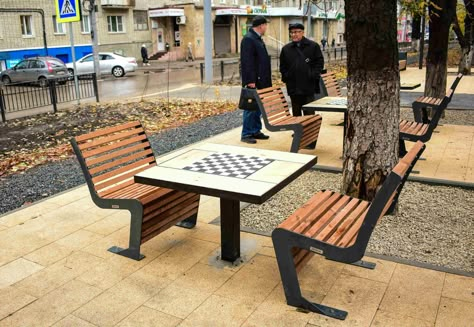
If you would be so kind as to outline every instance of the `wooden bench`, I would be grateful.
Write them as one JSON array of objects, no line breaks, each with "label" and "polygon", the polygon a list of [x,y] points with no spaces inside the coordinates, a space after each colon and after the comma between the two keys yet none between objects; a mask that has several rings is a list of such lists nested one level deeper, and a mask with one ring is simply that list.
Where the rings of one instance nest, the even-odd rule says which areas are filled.
[{"label": "wooden bench", "polygon": [[[443,102],[444,98],[436,98],[430,97],[420,96],[412,103],[412,107],[414,115],[414,120],[419,123],[421,122],[426,124],[429,123],[428,114],[428,108],[436,110]],[[459,73],[450,88],[451,92],[448,100],[448,104],[450,103],[456,89],[456,88],[463,76],[463,74]],[[448,93],[450,92],[448,89]]]},{"label": "wooden bench", "polygon": [[290,113],[288,104],[284,94],[280,87],[271,87],[255,91],[257,92],[256,99],[263,118],[266,129],[272,132],[292,130],[294,133],[290,151],[296,153],[302,148],[310,148],[314,149],[318,138],[322,120],[321,115],[294,116]]},{"label": "wooden bench", "polygon": [[407,66],[407,52],[399,52],[399,71],[406,70]]},{"label": "wooden bench", "polygon": [[109,251],[140,261],[144,257],[140,252],[140,247],[143,243],[178,223],[181,227],[190,228],[195,227],[200,195],[140,184],[133,181],[134,175],[156,165],[155,157],[143,128],[140,122],[135,121],[113,127],[99,130],[73,138],[71,142],[74,151],[78,159],[88,186],[93,201],[99,208],[129,210],[131,214],[129,248],[125,249],[114,246]]},{"label": "wooden bench", "polygon": [[408,154],[396,165],[388,176],[371,203],[366,201],[330,191],[322,191],[318,193],[277,227],[272,234],[272,239],[288,306],[289,305],[343,320],[347,317],[347,312],[310,302],[303,297],[299,284],[297,274],[315,253],[321,255],[328,259],[372,269],[376,266],[372,263],[361,261],[372,233],[378,221],[386,214],[392,212],[405,182],[412,169],[425,147],[422,142],[418,142]]},{"label": "wooden bench", "polygon": [[435,107],[433,107],[434,113],[431,120],[427,123],[413,121],[401,120],[399,126],[400,131],[399,136],[399,156],[402,157],[407,153],[406,148],[405,141],[409,141],[414,142],[420,141],[425,143],[430,140],[434,131],[438,125],[444,111],[446,109],[454,91],[450,89],[442,101]]},{"label": "wooden bench", "polygon": [[326,73],[321,75],[322,82],[323,94],[326,96],[337,97],[341,97],[343,96],[341,90],[341,88],[336,77],[336,74],[333,72],[328,72]]}]

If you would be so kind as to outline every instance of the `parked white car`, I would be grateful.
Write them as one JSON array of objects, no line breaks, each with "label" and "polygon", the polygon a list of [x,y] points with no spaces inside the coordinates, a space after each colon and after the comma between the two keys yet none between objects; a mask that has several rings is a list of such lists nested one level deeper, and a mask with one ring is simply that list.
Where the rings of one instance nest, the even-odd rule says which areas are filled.
[{"label": "parked white car", "polygon": [[[115,53],[101,52],[99,55],[99,63],[101,74],[111,74],[116,77],[123,77],[126,73],[130,72],[134,72],[137,67],[137,63],[136,58],[132,57],[125,57]],[[80,59],[76,61],[76,67],[78,75],[83,74],[89,74],[94,72],[93,54],[89,54]],[[73,62],[65,64],[72,76],[74,73]]]}]

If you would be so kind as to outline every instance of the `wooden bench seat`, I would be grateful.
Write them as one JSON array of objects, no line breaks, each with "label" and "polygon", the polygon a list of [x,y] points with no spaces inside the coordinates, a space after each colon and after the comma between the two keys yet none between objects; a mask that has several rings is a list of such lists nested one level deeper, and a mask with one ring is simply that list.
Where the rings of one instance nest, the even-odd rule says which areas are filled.
[{"label": "wooden bench seat", "polygon": [[343,97],[342,93],[341,88],[336,77],[336,74],[333,72],[328,72],[326,73],[321,75],[323,90],[322,90],[324,95],[326,96],[335,97]]},{"label": "wooden bench seat", "polygon": [[448,97],[446,105],[450,103],[454,94],[456,88],[463,76],[463,74],[459,73],[453,82],[445,97],[443,98],[438,98],[422,96],[418,97],[412,104],[412,108],[414,115],[414,120],[417,122],[422,122],[426,124],[429,123],[428,113],[428,109],[436,110],[443,104],[443,100]]},{"label": "wooden bench seat", "polygon": [[422,142],[417,142],[407,155],[394,167],[377,193],[373,201],[369,202],[331,191],[320,191],[279,225],[271,234],[285,294],[288,305],[294,306],[342,320],[346,318],[347,312],[310,302],[303,297],[299,284],[297,274],[315,254],[322,255],[328,259],[372,269],[376,266],[372,263],[361,261],[372,233],[378,221],[386,214],[392,212],[405,182],[413,167],[426,147]]},{"label": "wooden bench seat", "polygon": [[308,147],[314,149],[318,138],[322,120],[320,115],[297,116],[297,117],[291,115],[287,101],[280,87],[271,87],[257,91],[257,101],[266,129],[272,132],[294,130],[293,140],[289,151],[297,153],[300,149]]},{"label": "wooden bench seat", "polygon": [[176,224],[182,227],[191,228],[196,224],[197,213],[199,204],[199,195],[163,188],[141,184],[134,182],[134,175],[156,165],[155,157],[143,128],[140,122],[136,121],[92,132],[72,139],[71,144],[82,168],[93,202],[101,208],[129,210],[131,214],[129,248],[123,249],[115,246],[110,248],[109,251],[137,260],[141,260],[144,256],[140,254],[140,245]]}]

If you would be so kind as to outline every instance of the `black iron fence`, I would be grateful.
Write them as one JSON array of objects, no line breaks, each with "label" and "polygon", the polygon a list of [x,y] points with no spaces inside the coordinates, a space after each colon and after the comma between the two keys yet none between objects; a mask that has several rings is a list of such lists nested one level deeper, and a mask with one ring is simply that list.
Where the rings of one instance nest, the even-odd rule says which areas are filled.
[{"label": "black iron fence", "polygon": [[12,84],[0,86],[0,108],[2,121],[6,122],[6,114],[48,106],[52,106],[53,112],[57,113],[57,104],[74,101],[80,99],[95,97],[98,103],[99,99],[97,80],[95,74],[78,75],[78,86],[77,91],[73,79],[62,81],[49,80],[48,84],[44,87],[38,86],[33,83]]}]

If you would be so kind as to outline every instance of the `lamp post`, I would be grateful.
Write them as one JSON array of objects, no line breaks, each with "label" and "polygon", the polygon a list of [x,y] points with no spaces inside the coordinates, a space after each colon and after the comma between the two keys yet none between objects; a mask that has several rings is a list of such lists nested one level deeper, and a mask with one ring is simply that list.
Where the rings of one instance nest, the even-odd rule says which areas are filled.
[{"label": "lamp post", "polygon": [[83,8],[89,12],[90,21],[91,25],[91,36],[93,52],[94,71],[98,80],[101,76],[99,63],[98,42],[97,24],[96,17],[96,7],[95,0],[83,0]]}]

